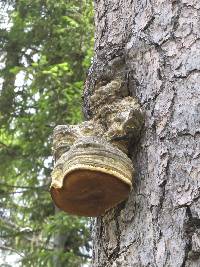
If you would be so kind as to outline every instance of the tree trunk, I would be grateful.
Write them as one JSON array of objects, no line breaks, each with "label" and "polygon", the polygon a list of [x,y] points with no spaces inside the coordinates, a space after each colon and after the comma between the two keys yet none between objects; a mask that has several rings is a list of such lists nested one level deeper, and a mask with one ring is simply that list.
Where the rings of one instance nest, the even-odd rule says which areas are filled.
[{"label": "tree trunk", "polygon": [[138,99],[145,114],[145,123],[140,140],[134,142],[130,149],[130,153],[136,172],[134,178],[134,187],[127,201],[116,208],[107,212],[105,216],[97,218],[93,228],[93,266],[160,266],[190,266],[194,267],[200,266],[200,140],[200,42],[200,3],[196,0],[121,0],[95,0],[95,9],[96,38],[95,47],[95,57],[86,83],[85,96],[85,114],[88,119],[91,115],[89,100],[96,83],[114,79],[117,72],[126,77],[126,87],[130,95]]}]

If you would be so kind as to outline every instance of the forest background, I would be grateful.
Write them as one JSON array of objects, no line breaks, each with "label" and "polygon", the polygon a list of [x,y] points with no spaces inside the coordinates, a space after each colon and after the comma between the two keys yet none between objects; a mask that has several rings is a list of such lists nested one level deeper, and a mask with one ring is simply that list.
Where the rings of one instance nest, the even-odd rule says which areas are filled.
[{"label": "forest background", "polygon": [[[25,267],[78,266],[86,264],[90,259],[90,245],[88,221],[84,218],[70,216],[61,212],[56,212],[49,193],[50,178],[53,162],[51,147],[53,127],[60,124],[76,124],[82,120],[81,109],[83,84],[90,64],[93,52],[93,8],[91,0],[74,0],[70,1],[60,0],[34,0],[5,0],[0,3],[0,120],[0,267],[21,266]],[[58,244],[59,236],[64,236],[66,241],[62,244]]]}]

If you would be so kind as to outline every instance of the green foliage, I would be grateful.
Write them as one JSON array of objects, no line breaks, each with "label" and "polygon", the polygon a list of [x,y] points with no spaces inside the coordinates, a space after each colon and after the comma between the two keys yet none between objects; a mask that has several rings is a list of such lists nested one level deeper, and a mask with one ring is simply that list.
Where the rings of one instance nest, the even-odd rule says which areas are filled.
[{"label": "green foliage", "polygon": [[[50,181],[50,173],[52,169],[51,144],[52,132],[55,125],[69,123],[74,124],[82,120],[81,109],[81,97],[85,75],[91,61],[93,42],[93,13],[92,0],[72,1],[57,0],[35,1],[30,0],[8,1],[1,3],[1,16],[8,13],[9,23],[5,28],[0,19],[0,46],[2,51],[0,73],[3,82],[0,91],[0,196],[0,237],[3,241],[4,249],[11,248],[11,255],[16,251],[20,256],[21,266],[78,266],[87,261],[89,248],[89,236],[87,223],[85,219],[69,216],[62,213],[56,213],[48,190]],[[60,236],[66,236],[66,242],[60,247],[53,242]]]}]

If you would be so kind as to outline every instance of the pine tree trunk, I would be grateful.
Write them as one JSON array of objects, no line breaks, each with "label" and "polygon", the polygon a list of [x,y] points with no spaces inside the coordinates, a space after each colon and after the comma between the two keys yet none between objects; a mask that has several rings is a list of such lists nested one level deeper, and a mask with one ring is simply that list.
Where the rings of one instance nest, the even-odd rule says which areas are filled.
[{"label": "pine tree trunk", "polygon": [[95,57],[86,83],[85,100],[85,117],[90,118],[89,98],[97,81],[112,80],[116,73],[119,72],[126,77],[127,87],[130,95],[138,99],[145,114],[145,125],[140,139],[131,148],[131,155],[136,172],[134,179],[134,187],[127,201],[96,220],[93,229],[93,266],[152,266],[190,266],[195,267],[200,266],[200,108],[200,6],[199,0],[121,0],[97,0],[95,4],[95,18],[96,30]]}]

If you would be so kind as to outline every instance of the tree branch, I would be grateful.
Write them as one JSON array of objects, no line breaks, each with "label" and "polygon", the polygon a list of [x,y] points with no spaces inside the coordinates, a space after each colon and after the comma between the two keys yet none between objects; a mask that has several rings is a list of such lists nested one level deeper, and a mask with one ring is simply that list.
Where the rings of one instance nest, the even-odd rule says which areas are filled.
[{"label": "tree branch", "polygon": [[17,254],[21,257],[24,257],[24,254],[22,254],[18,251],[10,247],[5,246],[1,245],[0,248],[0,250],[3,250],[10,251]]}]

